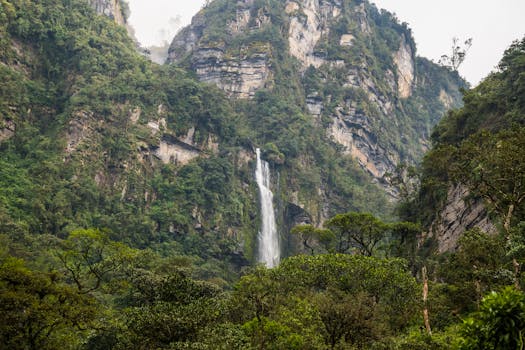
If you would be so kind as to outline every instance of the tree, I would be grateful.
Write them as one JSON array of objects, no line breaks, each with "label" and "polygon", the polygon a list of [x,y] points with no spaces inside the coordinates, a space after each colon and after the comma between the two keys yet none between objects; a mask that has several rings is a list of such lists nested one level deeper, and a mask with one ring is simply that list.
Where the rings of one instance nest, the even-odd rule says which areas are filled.
[{"label": "tree", "polygon": [[383,318],[391,327],[403,328],[414,315],[413,310],[417,297],[415,280],[406,270],[406,262],[401,259],[382,259],[360,255],[338,254],[326,254],[313,256],[301,255],[286,259],[281,264],[274,273],[274,278],[279,286],[279,293],[283,295],[301,290],[312,291],[316,293],[332,289],[340,290],[349,295],[355,296],[361,293],[369,295],[383,312]]},{"label": "tree", "polygon": [[487,131],[481,131],[464,141],[458,151],[459,163],[455,170],[457,180],[466,184],[475,193],[486,199],[502,219],[504,229],[508,232],[511,227],[514,213],[523,203],[525,199],[525,158],[522,153],[525,148],[525,128],[516,128],[518,129],[507,130],[494,134]]},{"label": "tree", "polygon": [[417,304],[417,284],[407,271],[405,262],[400,259],[381,259],[359,255],[339,254],[326,254],[322,255],[299,255],[283,260],[279,267],[269,270],[261,267],[242,277],[233,294],[230,320],[236,323],[243,323],[243,328],[251,338],[255,348],[274,349],[302,349],[349,348],[353,347],[362,348],[371,345],[384,335],[391,335],[397,330],[405,328],[416,315],[413,310]]},{"label": "tree", "polygon": [[438,63],[443,66],[447,68],[457,72],[459,67],[463,62],[465,60],[466,54],[472,45],[473,38],[468,39],[463,43],[463,47],[459,42],[459,40],[457,37],[453,37],[452,42],[452,51],[450,56],[446,55],[442,55]]},{"label": "tree", "polygon": [[277,292],[278,284],[274,277],[276,271],[267,269],[262,266],[258,266],[251,273],[242,277],[235,287],[235,292],[233,296],[233,300],[235,305],[232,310],[234,319],[241,320],[247,320],[256,318],[260,323],[264,317],[269,315],[270,311],[275,305],[279,293]]},{"label": "tree", "polygon": [[[522,210],[525,199],[525,158],[522,153],[525,148],[525,127],[501,131],[496,134],[485,131],[478,132],[464,141],[458,151],[460,161],[456,171],[456,175],[459,181],[466,183],[471,190],[485,199],[496,213],[501,217],[506,235],[508,245],[512,245],[512,237],[511,230],[515,213]],[[520,265],[517,259],[513,258],[516,288],[520,287],[519,281]]]},{"label": "tree", "polygon": [[283,349],[290,350],[298,350],[304,348],[304,343],[300,335],[294,333],[292,329],[278,321],[269,319],[265,317],[260,320],[254,319],[244,324],[243,329],[246,334],[250,336],[253,349],[258,349],[279,350]]},{"label": "tree", "polygon": [[388,225],[391,236],[389,247],[389,253],[396,257],[405,258],[408,262],[413,274],[415,275],[419,269],[418,262],[418,238],[422,231],[421,225],[408,222],[396,222]]},{"label": "tree", "polygon": [[81,330],[85,330],[91,327],[96,315],[97,304],[92,297],[78,293],[75,289],[60,283],[56,275],[32,271],[26,267],[24,261],[9,257],[0,262],[0,312],[2,316],[0,323],[0,342],[6,349],[19,350],[40,350],[66,348],[62,342],[66,338],[68,346],[74,344],[73,339],[81,340]]},{"label": "tree", "polygon": [[109,282],[111,277],[115,277],[118,273],[122,273],[124,268],[132,263],[138,257],[139,252],[121,243],[115,242],[109,239],[108,235],[102,231],[97,229],[85,229],[73,231],[68,238],[61,243],[61,247],[54,252],[61,263],[65,273],[77,287],[80,293],[89,293],[101,287],[104,282]]},{"label": "tree", "polygon": [[194,280],[181,270],[176,270],[166,275],[162,274],[144,273],[131,280],[131,286],[127,300],[128,307],[124,310],[122,320],[124,325],[116,334],[125,334],[117,338],[123,348],[157,349],[172,348],[182,348],[182,343],[198,341],[199,333],[216,324],[225,314],[219,288],[210,283]]},{"label": "tree", "polygon": [[438,277],[443,281],[450,285],[450,289],[449,299],[454,300],[454,306],[457,310],[466,311],[470,311],[476,308],[486,292],[508,284],[512,282],[512,272],[504,268],[504,261],[505,255],[504,240],[501,236],[487,234],[478,229],[473,229],[464,232],[462,236],[459,240],[459,246],[456,252],[449,255],[446,261],[444,261],[438,269]]},{"label": "tree", "polygon": [[508,287],[498,293],[493,292],[484,298],[480,306],[480,310],[465,320],[462,327],[463,339],[460,349],[465,350],[496,350],[523,349],[525,346],[525,293],[517,291],[510,287]]},{"label": "tree", "polygon": [[325,225],[334,233],[333,238],[333,249],[338,253],[349,253],[352,249],[356,249],[361,254],[367,256],[372,256],[375,252],[377,245],[385,236],[385,234],[388,226],[372,215],[367,213],[362,213],[351,212],[344,214],[339,214],[328,220]]},{"label": "tree", "polygon": [[319,245],[319,243],[323,244],[323,245],[333,240],[334,236],[332,231],[325,229],[317,228],[312,225],[300,225],[293,227],[290,233],[294,235],[300,236],[303,244],[304,248],[309,250],[312,255],[314,254],[316,249]]},{"label": "tree", "polygon": [[345,343],[355,345],[361,348],[372,341],[380,338],[383,329],[385,328],[384,321],[378,314],[378,309],[373,299],[369,294],[361,292],[354,295],[350,295],[336,289],[330,289],[325,292],[321,293],[314,297],[314,301],[319,311],[320,318],[323,325],[323,335],[325,342],[331,349],[335,349],[338,344],[344,340]]}]

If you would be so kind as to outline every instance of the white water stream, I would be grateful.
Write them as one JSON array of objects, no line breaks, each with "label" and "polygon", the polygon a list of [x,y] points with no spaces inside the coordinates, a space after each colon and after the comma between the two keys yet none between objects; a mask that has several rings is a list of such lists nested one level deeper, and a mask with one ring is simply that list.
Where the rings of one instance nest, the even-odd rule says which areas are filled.
[{"label": "white water stream", "polygon": [[265,161],[261,160],[260,153],[260,149],[256,148],[257,159],[256,172],[256,181],[258,185],[260,194],[260,200],[261,216],[262,220],[261,227],[258,237],[259,255],[259,261],[265,264],[268,268],[272,268],[278,265],[280,261],[279,236],[278,235],[273,204],[273,194],[270,189],[270,175],[269,164]]}]

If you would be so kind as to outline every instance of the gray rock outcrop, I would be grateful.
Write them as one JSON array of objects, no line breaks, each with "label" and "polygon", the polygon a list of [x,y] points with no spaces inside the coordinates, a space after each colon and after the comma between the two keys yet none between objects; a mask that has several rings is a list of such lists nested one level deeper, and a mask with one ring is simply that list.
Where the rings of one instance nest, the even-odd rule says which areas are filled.
[{"label": "gray rock outcrop", "polygon": [[10,120],[8,120],[3,122],[3,126],[0,122],[0,142],[1,142],[10,138],[14,135],[16,127],[14,122]]},{"label": "gray rock outcrop", "polygon": [[124,25],[126,24],[126,19],[123,13],[121,4],[119,0],[89,0],[89,4],[94,8],[97,13],[104,15],[114,20],[117,24]]},{"label": "gray rock outcrop", "polygon": [[405,37],[403,36],[401,44],[399,50],[395,53],[394,58],[394,62],[397,68],[397,83],[399,96],[402,98],[407,98],[411,96],[415,75],[414,54],[410,45],[406,41]]},{"label": "gray rock outcrop", "polygon": [[453,251],[457,248],[458,241],[462,234],[469,229],[478,228],[490,234],[494,234],[497,230],[493,223],[489,219],[487,210],[480,199],[470,199],[468,189],[462,185],[458,185],[449,187],[446,203],[431,227],[431,235],[438,241],[438,253]]},{"label": "gray rock outcrop", "polygon": [[296,58],[301,62],[303,70],[311,66],[318,68],[327,61],[322,56],[314,51],[321,37],[329,34],[330,29],[329,25],[330,21],[338,17],[341,12],[341,5],[339,2],[311,0],[288,1],[285,10],[290,17],[289,31],[288,38],[290,55]]}]

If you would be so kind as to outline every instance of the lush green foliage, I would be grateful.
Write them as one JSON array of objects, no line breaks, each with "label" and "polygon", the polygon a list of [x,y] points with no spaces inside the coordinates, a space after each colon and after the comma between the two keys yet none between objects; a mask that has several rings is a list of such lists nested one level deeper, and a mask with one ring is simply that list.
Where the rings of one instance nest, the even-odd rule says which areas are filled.
[{"label": "lush green foliage", "polygon": [[484,298],[480,306],[480,310],[471,317],[464,321],[463,330],[465,337],[464,342],[459,349],[478,349],[482,350],[487,349],[501,350],[506,349],[522,349],[525,345],[524,335],[525,329],[525,293],[508,288],[498,293],[492,293]]},{"label": "lush green foliage", "polygon": [[[464,339],[453,347],[469,349],[518,348],[522,347],[519,322],[513,318],[520,316],[519,301],[522,293],[505,288],[511,285],[518,288],[523,284],[521,265],[523,261],[523,232],[524,210],[521,187],[525,178],[522,163],[524,156],[522,144],[524,139],[523,119],[525,111],[521,96],[517,91],[522,91],[525,52],[525,40],[514,42],[506,52],[497,72],[490,75],[477,87],[464,93],[465,107],[451,111],[435,130],[433,136],[435,144],[422,163],[421,187],[416,196],[409,197],[402,211],[408,218],[422,222],[428,228],[441,209],[451,187],[459,185],[465,186],[470,192],[470,199],[482,203],[489,209],[490,217],[499,232],[490,235],[477,229],[467,230],[459,240],[455,251],[436,257],[432,252],[431,240],[423,244],[419,259],[429,267],[436,282],[431,282],[429,288],[429,313],[433,329],[451,335],[456,339]],[[467,320],[460,333],[448,328],[470,312],[475,312]],[[506,326],[507,319],[513,326]]]},{"label": "lush green foliage", "polygon": [[[111,240],[99,230],[76,231],[63,241],[52,236],[28,237],[25,242],[17,242],[2,236],[3,250],[0,255],[0,295],[4,320],[0,325],[0,333],[3,343],[15,349],[109,349],[149,348],[168,349],[176,348],[205,349],[328,349],[349,347],[368,348],[374,344],[383,344],[384,338],[399,334],[418,318],[413,309],[418,306],[417,285],[402,260],[346,255],[297,256],[286,260],[272,271],[259,266],[247,272],[234,286],[233,290],[223,290],[214,283],[198,281],[190,276],[198,273],[186,259],[172,257],[164,258],[150,250],[137,250]],[[32,263],[26,267],[21,259],[13,258],[13,254],[26,257]]]},{"label": "lush green foliage", "polygon": [[338,214],[326,221],[323,228],[317,228],[311,225],[299,225],[290,230],[292,234],[299,238],[303,245],[304,251],[312,255],[322,253],[355,254],[367,256],[386,256],[403,258],[408,262],[411,271],[416,275],[421,266],[421,260],[418,254],[418,238],[421,233],[421,226],[408,222],[400,222],[386,223],[369,213],[349,212],[342,214]]},{"label": "lush green foliage", "polygon": [[[93,11],[84,0],[46,0],[41,2],[2,2],[1,13],[2,47],[2,87],[0,131],[6,126],[16,129],[14,136],[0,143],[0,214],[5,233],[28,232],[66,237],[74,230],[95,227],[109,230],[109,236],[137,247],[168,244],[175,252],[199,256],[216,266],[241,265],[252,259],[258,222],[254,216],[257,203],[253,181],[253,164],[241,159],[240,153],[256,144],[265,148],[264,155],[280,175],[278,201],[287,202],[287,193],[296,192],[312,213],[321,213],[321,202],[329,202],[329,215],[348,210],[370,211],[377,215],[388,216],[391,210],[382,192],[350,157],[339,157],[337,151],[298,103],[302,88],[298,79],[288,79],[296,64],[279,48],[287,42],[282,33],[259,33],[259,41],[271,40],[274,46],[275,79],[279,82],[272,91],[260,91],[254,101],[231,103],[218,90],[199,83],[184,70],[171,66],[157,66],[141,57],[123,29]],[[185,138],[194,129],[192,140],[203,156],[184,166],[176,164],[161,165],[155,155],[161,141],[172,142]],[[218,22],[209,23],[210,35],[219,35],[228,13],[232,13],[231,2],[216,1],[203,12],[217,11],[226,16],[212,16]],[[271,9],[269,14],[276,23],[283,20],[280,6],[269,6],[261,2],[258,6]],[[217,140],[219,150],[211,150],[206,147]],[[322,186],[328,191],[323,197],[317,193]],[[159,133],[152,130],[151,123],[159,125]]]},{"label": "lush green foliage", "polygon": [[381,340],[383,336],[406,326],[412,319],[411,307],[417,303],[415,281],[405,273],[403,263],[397,260],[383,260],[359,256],[343,255],[318,255],[316,256],[298,256],[286,260],[275,270],[258,269],[253,273],[241,279],[233,296],[235,303],[239,305],[239,316],[261,332],[256,339],[259,344],[253,344],[258,348],[263,341],[272,341],[272,335],[266,329],[266,324],[272,321],[284,329],[287,340],[294,339],[299,345],[292,348],[334,348],[345,343],[362,348]]},{"label": "lush green foliage", "polygon": [[[2,87],[0,130],[7,126],[17,130],[12,138],[1,143],[0,209],[4,233],[27,232],[65,236],[76,229],[92,227],[109,228],[111,237],[141,246],[178,239],[182,244],[179,250],[215,258],[224,257],[238,249],[227,235],[228,227],[237,227],[236,233],[248,242],[256,228],[249,215],[255,203],[252,193],[241,189],[240,182],[251,182],[239,176],[232,147],[237,141],[235,126],[237,116],[228,102],[219,91],[203,86],[179,68],[156,66],[140,56],[124,29],[102,16],[97,16],[85,1],[48,1],[38,2],[2,2],[2,76],[5,82]],[[170,165],[162,167],[153,155],[161,140],[171,140],[186,134],[193,127],[195,144],[207,144],[212,134],[221,141],[222,153],[202,158],[186,167]],[[147,124],[153,120],[164,123],[163,135],[154,133]],[[208,247],[195,247],[204,230],[207,235]],[[204,227],[201,231],[196,230],[196,216]],[[246,249],[248,259],[251,247],[248,243]]]},{"label": "lush green foliage", "polygon": [[11,349],[72,349],[80,344],[78,337],[85,336],[83,331],[88,327],[92,327],[97,311],[97,304],[92,297],[76,293],[72,287],[60,282],[56,274],[33,271],[27,268],[22,260],[9,257],[2,257],[0,264],[0,308],[3,316],[0,325],[0,341],[3,347]]},{"label": "lush green foliage", "polygon": [[413,206],[421,209],[412,218],[429,224],[445,199],[450,184],[464,183],[477,195],[485,198],[499,216],[503,225],[509,219],[516,223],[522,220],[522,214],[514,215],[522,212],[520,183],[522,185],[524,173],[521,165],[522,155],[523,130],[525,111],[525,106],[521,92],[524,88],[523,79],[518,78],[523,74],[525,58],[525,39],[513,43],[500,62],[499,71],[491,74],[477,87],[464,93],[464,107],[450,112],[440,123],[433,133],[434,147],[426,156],[422,165],[421,191]]},{"label": "lush green foliage", "polygon": [[[417,255],[419,226],[408,222],[387,224],[380,220],[391,216],[383,194],[351,157],[345,156],[326,138],[326,118],[341,101],[351,100],[360,113],[376,118],[372,130],[386,132],[379,145],[397,150],[405,159],[416,158],[423,150],[415,148],[415,134],[427,134],[443,109],[437,98],[458,83],[458,77],[447,75],[425,60],[417,60],[420,88],[411,98],[396,102],[394,117],[385,118],[363,89],[341,88],[344,79],[336,69],[309,69],[300,78],[297,61],[287,55],[287,30],[281,1],[255,1],[254,9],[264,9],[274,25],[259,31],[248,31],[231,44],[237,50],[247,41],[254,43],[244,50],[261,50],[269,42],[275,86],[258,92],[253,100],[229,102],[220,90],[199,83],[182,68],[158,66],[139,56],[124,29],[96,14],[83,0],[0,1],[0,130],[16,131],[0,145],[0,344],[12,349],[450,349],[461,335],[449,327],[480,306],[464,328],[465,345],[492,342],[496,328],[511,347],[522,334],[522,294],[506,290],[482,301],[482,295],[522,281],[511,262],[525,263],[523,211],[521,190],[523,127],[523,42],[512,45],[501,64],[501,70],[473,91],[466,92],[464,109],[451,112],[434,134],[437,146],[424,162],[423,191],[416,206],[439,202],[448,180],[462,180],[491,201],[496,213],[509,219],[506,237],[490,236],[476,230],[466,233],[456,251],[430,267],[436,282],[431,282],[428,303],[435,337],[414,330],[421,322],[420,288],[415,278],[423,264],[433,264]],[[311,225],[295,228],[310,254],[289,258],[273,270],[258,267],[245,271],[239,281],[240,268],[252,260],[258,221],[252,163],[242,154],[254,146],[262,146],[276,176],[276,202],[282,212],[292,192],[309,211],[333,217],[322,230]],[[366,41],[359,37],[355,12],[350,9],[362,1],[343,2],[344,14],[334,25],[331,37],[315,51],[353,65],[367,64],[371,81],[381,96],[393,97],[384,72],[395,71],[391,53],[399,48],[401,35],[414,50],[409,30],[386,12],[378,12],[364,2],[370,14],[371,35]],[[214,0],[202,13],[210,18],[204,37],[208,43],[226,41],[226,24],[237,11],[233,1]],[[160,142],[176,143],[193,133],[191,149],[201,156],[185,164],[161,164],[156,155]],[[327,101],[325,115],[315,122],[307,113],[303,97],[314,91]],[[338,42],[340,34],[356,33],[356,46],[343,48]],[[394,130],[409,130],[406,140]],[[495,133],[480,133],[479,126]]]}]

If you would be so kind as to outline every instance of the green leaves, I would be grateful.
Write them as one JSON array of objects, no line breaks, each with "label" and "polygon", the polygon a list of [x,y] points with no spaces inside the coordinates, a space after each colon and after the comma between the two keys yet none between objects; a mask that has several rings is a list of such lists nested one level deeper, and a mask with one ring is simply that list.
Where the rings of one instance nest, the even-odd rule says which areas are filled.
[{"label": "green leaves", "polygon": [[348,253],[354,249],[361,254],[367,256],[372,256],[381,240],[385,238],[387,225],[382,222],[371,214],[350,212],[345,214],[339,214],[327,221],[325,225],[334,232],[336,240],[332,243],[334,251],[338,253]]},{"label": "green leaves", "polygon": [[[405,327],[413,317],[413,308],[416,303],[416,283],[405,271],[405,264],[399,260],[385,260],[360,256],[327,254],[312,256],[301,255],[284,260],[279,267],[270,270],[260,267],[243,277],[237,285],[232,300],[234,306],[232,317],[243,322],[256,345],[267,344],[270,348],[284,346],[281,342],[294,340],[308,348],[309,343],[313,348],[323,348],[319,345],[313,346],[320,341],[333,348],[337,344],[343,343],[358,346],[368,346],[385,334],[395,329]],[[290,348],[296,348],[287,343]]]},{"label": "green leaves", "polygon": [[80,293],[89,293],[94,291],[101,287],[104,283],[108,283],[113,279],[117,278],[124,273],[131,263],[135,261],[139,254],[139,252],[122,244],[110,240],[106,233],[96,229],[74,230],[69,236],[67,240],[63,241],[61,249],[56,250],[55,253],[60,262],[65,273],[77,287]]},{"label": "green leaves", "polygon": [[132,281],[133,290],[130,307],[125,310],[124,321],[126,325],[125,331],[128,337],[123,343],[129,346],[136,346],[152,348],[167,348],[171,344],[190,341],[196,341],[204,329],[217,323],[224,316],[223,302],[220,298],[220,290],[212,284],[193,280],[181,271],[177,271],[167,275],[147,275]]},{"label": "green leaves", "polygon": [[0,343],[12,350],[23,349],[52,349],[61,348],[68,349],[79,343],[80,330],[90,326],[94,321],[99,306],[92,297],[79,294],[71,287],[58,282],[56,275],[32,271],[26,267],[22,260],[7,258],[0,261],[0,310],[2,317],[0,324]]},{"label": "green leaves", "polygon": [[525,333],[525,294],[510,287],[508,287],[498,293],[493,292],[484,298],[481,304],[479,311],[473,314],[463,322],[462,332],[464,339],[460,349],[469,350],[492,350],[523,349],[525,345],[524,337]]}]

